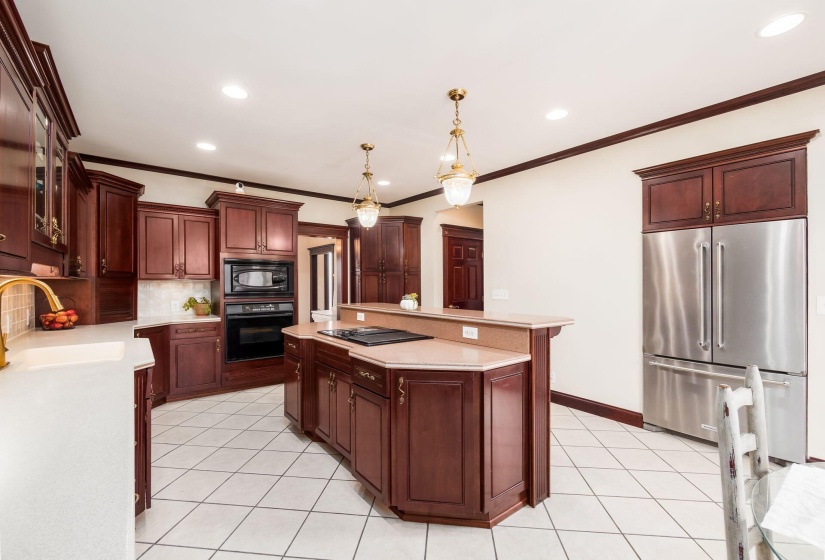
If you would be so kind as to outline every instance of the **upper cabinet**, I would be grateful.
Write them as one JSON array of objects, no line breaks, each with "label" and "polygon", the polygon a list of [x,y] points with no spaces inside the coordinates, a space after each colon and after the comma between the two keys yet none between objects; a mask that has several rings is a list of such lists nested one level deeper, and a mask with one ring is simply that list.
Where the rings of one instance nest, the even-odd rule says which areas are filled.
[{"label": "upper cabinet", "polygon": [[138,208],[138,263],[139,279],[200,279],[211,280],[217,278],[216,224],[218,212],[212,209],[205,209],[150,203],[139,203]]},{"label": "upper cabinet", "polygon": [[100,171],[88,171],[89,175],[98,192],[98,276],[104,278],[137,278],[137,200],[144,190],[143,185]]},{"label": "upper cabinet", "polygon": [[382,302],[389,303],[398,303],[403,295],[409,293],[420,293],[421,287],[420,225],[422,217],[389,216],[379,218],[375,226],[368,228],[363,228],[357,218],[347,220],[350,230],[352,268],[351,301],[355,303]]},{"label": "upper cabinet", "polygon": [[643,232],[656,231],[807,216],[807,194],[806,145],[818,130],[795,135],[638,170],[634,172],[643,179]]},{"label": "upper cabinet", "polygon": [[206,202],[209,207],[218,209],[220,213],[220,252],[295,257],[297,253],[297,212],[303,204],[254,196],[215,191]]}]

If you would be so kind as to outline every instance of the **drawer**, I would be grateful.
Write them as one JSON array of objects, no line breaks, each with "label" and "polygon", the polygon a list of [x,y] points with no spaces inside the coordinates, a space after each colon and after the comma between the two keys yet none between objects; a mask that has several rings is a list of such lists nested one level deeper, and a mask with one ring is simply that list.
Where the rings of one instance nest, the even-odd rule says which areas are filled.
[{"label": "drawer", "polygon": [[221,322],[211,322],[209,323],[187,323],[170,325],[170,339],[180,339],[219,336]]},{"label": "drawer", "polygon": [[296,357],[296,358],[300,358],[300,352],[301,344],[300,339],[290,335],[284,335],[285,347],[285,351],[290,354]]},{"label": "drawer", "polygon": [[389,371],[378,366],[359,360],[353,360],[352,369],[352,377],[353,383],[367,389],[384,397],[389,399],[391,390]]},{"label": "drawer", "polygon": [[349,372],[351,367],[351,361],[348,349],[342,348],[321,342],[315,341],[315,361],[322,363],[328,366],[345,372]]}]

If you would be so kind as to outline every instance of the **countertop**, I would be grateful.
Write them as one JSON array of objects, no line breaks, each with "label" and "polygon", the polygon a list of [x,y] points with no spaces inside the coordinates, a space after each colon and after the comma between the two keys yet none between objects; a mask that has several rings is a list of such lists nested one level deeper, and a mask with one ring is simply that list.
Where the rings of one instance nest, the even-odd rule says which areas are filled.
[{"label": "countertop", "polygon": [[214,315],[199,316],[192,314],[179,314],[173,315],[147,317],[140,317],[134,323],[134,328],[143,328],[185,323],[212,322],[221,322],[221,317]]},{"label": "countertop", "polygon": [[465,320],[496,325],[534,329],[571,325],[574,324],[574,320],[568,317],[546,316],[488,311],[466,310],[457,309],[420,307],[416,310],[408,311],[400,308],[399,304],[383,303],[363,303],[361,304],[340,304],[339,308],[382,312],[400,315],[414,315],[430,318],[457,321]]},{"label": "countertop", "polygon": [[[4,559],[117,560],[134,559],[134,370],[155,365],[148,339],[134,339],[134,328],[203,321],[221,321],[215,316],[176,315],[169,317],[152,317],[126,322],[78,327],[67,331],[32,331],[8,341],[10,365],[0,372],[0,553]],[[124,356],[116,361],[28,370],[19,361],[19,354],[26,349],[124,341]]]},{"label": "countertop", "polygon": [[285,328],[283,332],[301,339],[312,338],[336,346],[348,349],[350,356],[389,369],[417,369],[459,371],[485,371],[531,360],[530,354],[519,353],[438,339],[423,340],[369,347],[334,338],[317,332],[321,330],[353,328],[367,325],[356,325],[348,322],[334,321],[335,322],[307,323]]}]

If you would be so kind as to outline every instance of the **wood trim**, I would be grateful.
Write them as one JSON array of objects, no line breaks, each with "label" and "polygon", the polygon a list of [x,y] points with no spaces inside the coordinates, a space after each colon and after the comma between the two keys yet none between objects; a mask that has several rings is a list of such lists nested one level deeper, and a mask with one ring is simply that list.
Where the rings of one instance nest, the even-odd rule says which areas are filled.
[{"label": "wood trim", "polygon": [[317,237],[331,237],[346,240],[349,234],[349,228],[345,226],[305,222],[298,222],[298,235]]},{"label": "wood trim", "polygon": [[243,194],[239,194],[221,191],[214,191],[206,201],[207,206],[213,208],[220,203],[227,203],[283,209],[298,212],[303,203],[279,200],[270,198]]},{"label": "wood trim", "polygon": [[312,247],[308,248],[309,254],[314,256],[320,254],[324,254],[328,253],[333,254],[334,252],[335,246],[334,242],[330,244],[321,246]]},{"label": "wood trim", "polygon": [[81,189],[84,193],[88,194],[93,190],[93,186],[81,159],[75,152],[66,152],[66,166],[71,179],[75,186]]},{"label": "wood trim", "polygon": [[[379,216],[376,225],[383,223],[389,223],[393,222],[406,223],[415,225],[419,225],[423,222],[423,217],[411,216]],[[360,228],[362,227],[357,217],[352,217],[354,218],[347,219],[346,222],[350,228]]]},{"label": "wood trim", "polygon": [[633,172],[643,179],[651,179],[678,173],[687,172],[710,167],[728,164],[757,157],[771,155],[803,148],[819,133],[819,129],[797,134],[738,147],[636,170]]},{"label": "wood trim", "polygon": [[443,237],[454,237],[478,240],[483,240],[483,229],[445,224],[441,224]]},{"label": "wood trim", "polygon": [[[609,136],[492,172],[481,175],[476,181],[475,185],[545,165],[638,138],[727,113],[825,85],[825,70],[813,74],[678,115]],[[441,187],[433,190],[385,204],[386,207],[391,208],[439,195],[444,191]]]},{"label": "wood trim", "polygon": [[88,170],[87,175],[93,184],[100,184],[117,188],[135,193],[139,198],[144,192],[144,185],[128,180],[106,172],[95,170]]},{"label": "wood trim", "polygon": [[640,428],[644,427],[642,413],[620,408],[610,405],[555,391],[553,391],[551,397],[551,402],[557,404],[606,418]]},{"label": "wood trim", "polygon": [[42,87],[45,83],[38,66],[33,45],[15,5],[13,0],[0,0],[0,38],[13,63],[18,74],[30,97],[36,87]]},{"label": "wood trim", "polygon": [[139,211],[164,212],[163,213],[179,214],[196,215],[213,218],[217,218],[220,212],[216,209],[192,207],[150,202],[139,202],[137,207]]},{"label": "wood trim", "polygon": [[816,462],[825,462],[825,460],[814,457],[809,457],[808,460],[809,463]]},{"label": "wood trim", "polygon": [[[347,197],[290,188],[244,180],[189,171],[111,158],[84,153],[80,155],[85,162],[135,169],[163,174],[234,185],[236,182],[241,182],[248,187],[277,192],[281,192],[298,195],[342,202],[352,203],[351,198]],[[252,195],[237,195],[250,197]]]},{"label": "wood trim", "polygon": [[69,140],[80,135],[80,130],[59,75],[49,46],[38,42],[33,42],[36,59],[46,81],[44,90],[61,128]]}]

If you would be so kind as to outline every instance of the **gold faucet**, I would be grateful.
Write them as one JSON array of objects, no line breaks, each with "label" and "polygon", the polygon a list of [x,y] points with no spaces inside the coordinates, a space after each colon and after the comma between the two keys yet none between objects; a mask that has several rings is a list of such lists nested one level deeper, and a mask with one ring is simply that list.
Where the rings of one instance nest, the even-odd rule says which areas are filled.
[{"label": "gold faucet", "polygon": [[[15,285],[21,285],[26,284],[38,287],[44,292],[51,308],[53,312],[61,311],[63,308],[59,299],[54,293],[49,285],[39,280],[26,277],[19,277],[0,281],[0,304],[1,306],[3,292]],[[8,333],[2,333],[2,327],[0,324],[0,369],[4,368],[9,364],[6,360],[6,353],[9,349],[5,347]]]}]

